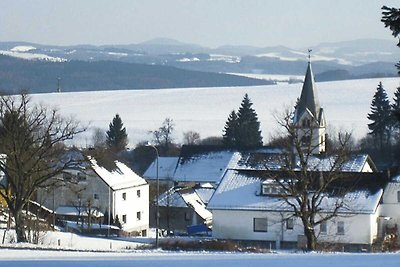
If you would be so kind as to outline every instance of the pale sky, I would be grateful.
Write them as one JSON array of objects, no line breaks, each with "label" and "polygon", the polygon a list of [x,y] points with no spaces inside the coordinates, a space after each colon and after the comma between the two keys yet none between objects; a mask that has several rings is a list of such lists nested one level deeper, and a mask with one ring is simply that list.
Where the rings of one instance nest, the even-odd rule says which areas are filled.
[{"label": "pale sky", "polygon": [[211,47],[229,44],[234,45],[250,45],[262,47],[280,45],[296,48],[311,46],[323,42],[334,42],[367,38],[392,39],[396,43],[389,30],[380,22],[382,5],[400,7],[400,0],[198,0],[29,0],[0,0],[0,41],[25,41],[43,44],[63,45],[82,44],[125,44],[138,43],[159,37],[170,38],[185,42]]}]

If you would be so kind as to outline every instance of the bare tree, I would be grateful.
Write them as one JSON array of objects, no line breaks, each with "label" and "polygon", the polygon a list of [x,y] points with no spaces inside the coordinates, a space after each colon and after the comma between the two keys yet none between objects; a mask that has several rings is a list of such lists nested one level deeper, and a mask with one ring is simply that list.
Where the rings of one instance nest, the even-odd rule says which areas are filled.
[{"label": "bare tree", "polygon": [[[285,136],[279,140],[286,141],[286,152],[281,158],[281,166],[282,170],[278,172],[268,172],[267,179],[272,179],[274,183],[279,189],[279,195],[291,209],[293,213],[292,217],[296,217],[301,220],[307,242],[307,250],[315,250],[317,243],[317,236],[315,230],[318,225],[337,216],[340,210],[346,206],[344,195],[352,189],[350,187],[336,186],[345,179],[342,169],[343,165],[349,158],[349,152],[348,147],[351,140],[350,134],[338,134],[338,139],[334,142],[336,146],[331,148],[331,150],[317,157],[314,155],[317,144],[304,140],[303,136],[313,136],[313,132],[317,129],[309,127],[309,132],[304,133],[304,128],[300,134],[300,129],[292,124],[292,113],[288,112],[277,122],[283,127]],[[329,197],[328,191],[335,185],[335,200],[329,210],[323,210],[323,201]],[[322,160],[326,159],[324,166],[311,164],[311,159],[317,159]]]},{"label": "bare tree", "polygon": [[43,106],[31,104],[29,96],[23,93],[19,97],[5,96],[0,96],[0,150],[5,156],[5,160],[0,161],[0,170],[4,173],[6,178],[0,183],[0,196],[3,197],[15,222],[15,226],[17,237],[17,242],[28,242],[25,230],[25,222],[23,209],[32,197],[37,189],[42,186],[50,179],[76,163],[72,160],[64,157],[65,153],[64,141],[70,140],[77,134],[86,129],[80,127],[78,123],[72,119],[65,119],[59,116],[57,110],[51,110]]},{"label": "bare tree", "polygon": [[189,132],[185,132],[183,135],[184,144],[187,145],[195,145],[199,144],[200,140],[200,134],[198,132],[192,131],[187,131]]},{"label": "bare tree", "polygon": [[92,138],[92,144],[94,148],[105,148],[106,146],[106,135],[104,131],[100,128],[95,128],[93,129]]},{"label": "bare tree", "polygon": [[175,125],[172,119],[170,118],[166,118],[163,122],[161,127],[157,130],[150,132],[152,133],[157,146],[161,147],[166,151],[168,151],[173,141],[172,136],[172,135]]}]

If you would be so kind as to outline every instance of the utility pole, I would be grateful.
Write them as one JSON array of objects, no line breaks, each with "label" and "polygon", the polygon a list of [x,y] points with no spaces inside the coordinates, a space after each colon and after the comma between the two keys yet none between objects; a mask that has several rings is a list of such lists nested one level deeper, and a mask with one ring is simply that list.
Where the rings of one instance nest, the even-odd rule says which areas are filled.
[{"label": "utility pole", "polygon": [[57,92],[60,93],[61,91],[60,81],[61,79],[59,76],[57,79]]}]

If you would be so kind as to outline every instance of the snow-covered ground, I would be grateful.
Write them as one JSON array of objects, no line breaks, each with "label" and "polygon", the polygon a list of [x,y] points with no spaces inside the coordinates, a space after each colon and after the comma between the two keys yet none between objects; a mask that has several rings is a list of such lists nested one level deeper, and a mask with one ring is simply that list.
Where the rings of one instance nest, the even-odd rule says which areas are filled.
[{"label": "snow-covered ground", "polygon": [[2,249],[0,252],[0,262],[1,266],[28,266],[32,267],[37,266],[55,266],[59,267],[68,266],[127,266],[176,267],[218,267],[227,266],[231,267],[242,266],[249,266],[256,267],[260,266],[287,267],[297,266],[318,267],[334,267],[338,266],[347,267],[375,267],[379,266],[392,267],[397,267],[400,260],[400,254],[356,254],[334,253],[310,253],[306,254],[300,253],[257,254],[247,253],[218,253],[196,252],[174,252],[148,251],[137,251],[113,253],[105,252],[100,253],[92,252],[72,252]]},{"label": "snow-covered ground", "polygon": [[[72,115],[83,123],[106,130],[113,117],[118,113],[121,117],[129,135],[130,146],[135,146],[138,142],[151,140],[152,136],[149,131],[158,129],[166,117],[172,118],[175,124],[174,137],[176,142],[182,142],[183,133],[187,131],[198,131],[202,138],[213,136],[221,136],[224,125],[230,112],[238,109],[245,93],[248,93],[261,122],[261,128],[264,141],[268,141],[280,129],[274,116],[281,114],[284,109],[292,107],[300,95],[302,84],[281,84],[277,85],[248,87],[197,88],[171,89],[106,91],[65,93],[38,94],[33,96],[34,101],[57,107],[63,115],[68,116]],[[368,131],[367,126],[368,122],[367,115],[370,111],[370,105],[378,84],[381,80],[391,100],[395,90],[400,84],[400,78],[352,80],[316,83],[321,104],[325,111],[327,124],[329,129],[351,131],[356,138],[364,136]],[[91,141],[91,135],[90,131],[76,140],[82,145],[89,145]]]},{"label": "snow-covered ground", "polygon": [[[59,267],[76,265],[77,266],[152,266],[200,267],[227,266],[250,266],[254,267],[263,266],[305,266],[309,267],[354,266],[372,267],[381,266],[389,267],[397,266],[400,259],[400,253],[306,253],[291,251],[282,251],[270,253],[210,252],[203,251],[197,252],[187,252],[183,251],[173,252],[158,250],[143,250],[140,246],[155,240],[150,238],[121,238],[120,240],[103,238],[79,236],[71,233],[51,232],[41,234],[40,245],[9,243],[13,240],[14,232],[8,231],[5,237],[5,244],[0,246],[0,266],[55,266]],[[3,237],[4,230],[0,230],[0,236]]]}]

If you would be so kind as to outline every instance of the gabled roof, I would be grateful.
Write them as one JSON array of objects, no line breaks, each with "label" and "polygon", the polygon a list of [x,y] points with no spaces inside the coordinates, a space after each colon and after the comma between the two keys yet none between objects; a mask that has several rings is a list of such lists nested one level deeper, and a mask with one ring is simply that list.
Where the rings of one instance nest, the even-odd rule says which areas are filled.
[{"label": "gabled roof", "polygon": [[[241,153],[241,158],[232,169],[243,170],[281,170],[285,168],[285,164],[290,160],[291,155],[281,150],[269,151],[254,151],[246,153]],[[344,163],[340,164],[340,170],[344,172],[362,172],[365,166],[369,165],[373,171],[377,171],[370,157],[366,154],[356,154],[350,156]],[[332,169],[338,157],[333,156],[314,155],[310,155],[307,161],[309,170],[312,171],[328,171]],[[300,164],[297,155],[295,160],[297,167]]]},{"label": "gabled roof", "polygon": [[[158,160],[158,178],[161,180],[172,180],[174,175],[175,170],[178,162],[179,157],[159,157]],[[149,179],[157,179],[157,159],[155,159],[148,168],[143,175],[144,178]]]},{"label": "gabled roof", "polygon": [[115,161],[116,168],[113,170],[108,170],[104,167],[98,165],[97,161],[93,158],[88,157],[91,164],[91,167],[96,174],[113,190],[117,190],[134,187],[146,184],[148,183],[145,180],[134,172],[128,167],[124,164],[118,161]]},{"label": "gabled roof", "polygon": [[228,168],[229,168],[235,164],[240,156],[238,153],[230,149],[220,147],[216,147],[212,149],[198,148],[194,146],[190,147],[186,147],[181,153],[174,175],[174,181],[183,182],[191,181],[198,182],[205,182],[218,183]]},{"label": "gabled roof", "polygon": [[211,212],[206,209],[206,205],[211,197],[215,190],[210,184],[206,184],[204,185],[198,185],[191,187],[174,187],[170,189],[166,192],[160,195],[159,201],[159,205],[164,207],[168,206],[178,208],[190,208],[194,210],[199,216],[205,220],[212,218]]},{"label": "gabled roof", "polygon": [[[249,210],[272,211],[282,212],[287,211],[289,212],[293,210],[282,198],[271,196],[261,195],[261,183],[266,179],[260,172],[252,171],[229,170],[224,177],[216,190],[207,207],[211,210]],[[383,187],[372,184],[365,185],[362,183],[344,196],[346,207],[340,210],[341,213],[374,213],[378,205],[383,192]],[[331,211],[338,198],[333,195],[327,194],[320,207],[326,212]],[[369,188],[370,185],[375,188]],[[372,174],[365,174],[369,176]]]}]

